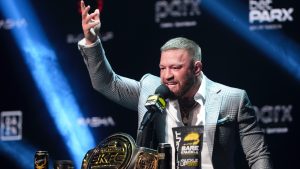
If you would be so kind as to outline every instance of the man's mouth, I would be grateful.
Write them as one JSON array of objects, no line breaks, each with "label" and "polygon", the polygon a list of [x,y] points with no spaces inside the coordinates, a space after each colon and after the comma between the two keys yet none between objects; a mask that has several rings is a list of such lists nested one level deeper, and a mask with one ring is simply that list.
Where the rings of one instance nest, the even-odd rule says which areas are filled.
[{"label": "man's mouth", "polygon": [[165,83],[166,87],[167,86],[173,93],[175,89],[176,91],[177,87],[177,83],[173,82],[171,83]]},{"label": "man's mouth", "polygon": [[177,84],[178,83],[173,82],[175,83],[165,83],[165,85],[169,86],[173,86]]}]

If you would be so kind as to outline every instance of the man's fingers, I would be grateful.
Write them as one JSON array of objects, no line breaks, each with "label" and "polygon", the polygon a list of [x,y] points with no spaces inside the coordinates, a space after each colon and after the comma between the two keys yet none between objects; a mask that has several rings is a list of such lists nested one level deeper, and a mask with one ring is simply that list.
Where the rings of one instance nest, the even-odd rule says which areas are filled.
[{"label": "man's fingers", "polygon": [[88,13],[90,9],[90,8],[89,4],[87,7],[83,6],[82,6],[81,10],[82,14],[82,17],[83,19],[88,16]]},{"label": "man's fingers", "polygon": [[[98,14],[99,13],[95,12],[89,15],[84,19],[85,23],[90,23],[94,17],[95,18]],[[95,20],[96,19],[94,19],[94,20]]]},{"label": "man's fingers", "polygon": [[82,20],[82,26],[85,37],[87,39],[91,41],[94,41],[91,39],[95,39],[95,38],[98,34],[100,27],[100,19],[99,14],[100,14],[98,9],[96,9],[93,13],[89,14],[90,6],[85,6],[85,3],[81,0],[81,4]]},{"label": "man's fingers", "polygon": [[85,4],[83,0],[81,0],[80,4],[81,6],[81,11],[83,11],[85,7]]},{"label": "man's fingers", "polygon": [[95,16],[95,20],[100,20],[100,14],[99,9],[96,9],[95,12],[96,13],[98,14]]},{"label": "man's fingers", "polygon": [[96,26],[96,25],[100,24],[100,23],[99,19],[98,21],[93,22],[89,24],[91,28]]},{"label": "man's fingers", "polygon": [[85,30],[87,30],[87,31],[91,29],[92,27],[93,29],[96,25],[100,24],[100,21],[94,21],[96,22],[91,22],[85,25]]}]

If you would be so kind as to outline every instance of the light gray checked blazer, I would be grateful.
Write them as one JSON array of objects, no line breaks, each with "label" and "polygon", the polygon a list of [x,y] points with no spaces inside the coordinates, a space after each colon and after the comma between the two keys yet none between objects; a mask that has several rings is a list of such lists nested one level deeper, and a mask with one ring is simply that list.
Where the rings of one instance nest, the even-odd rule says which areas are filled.
[{"label": "light gray checked blazer", "polygon": [[[207,135],[209,152],[214,168],[215,169],[239,169],[242,167],[236,166],[240,159],[246,159],[248,163],[249,168],[256,169],[271,169],[270,155],[265,142],[263,134],[257,124],[255,113],[252,108],[249,100],[245,91],[220,84],[207,79],[206,98],[205,102],[206,116],[206,122],[205,131]],[[160,85],[160,81],[159,77],[148,74],[144,75],[140,81],[133,80],[116,74],[111,67],[106,57],[99,39],[92,47],[86,47],[82,45],[83,41],[79,42],[78,46],[84,58],[84,61],[88,69],[93,86],[96,90],[115,102],[130,109],[138,112],[138,122],[140,123],[146,111],[144,105],[148,96],[154,93],[156,88]],[[165,142],[164,137],[164,127],[166,126],[163,116],[156,120],[155,136],[157,142]]]}]

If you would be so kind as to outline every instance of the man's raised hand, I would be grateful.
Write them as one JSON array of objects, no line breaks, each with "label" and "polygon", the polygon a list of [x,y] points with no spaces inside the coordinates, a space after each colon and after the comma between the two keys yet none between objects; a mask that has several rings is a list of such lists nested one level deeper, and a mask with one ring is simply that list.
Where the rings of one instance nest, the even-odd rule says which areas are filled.
[{"label": "man's raised hand", "polygon": [[81,2],[82,26],[84,36],[87,45],[90,44],[94,43],[97,39],[97,35],[98,36],[101,24],[100,19],[100,13],[98,9],[96,9],[93,13],[89,14],[90,6],[85,6],[85,4],[83,0]]}]

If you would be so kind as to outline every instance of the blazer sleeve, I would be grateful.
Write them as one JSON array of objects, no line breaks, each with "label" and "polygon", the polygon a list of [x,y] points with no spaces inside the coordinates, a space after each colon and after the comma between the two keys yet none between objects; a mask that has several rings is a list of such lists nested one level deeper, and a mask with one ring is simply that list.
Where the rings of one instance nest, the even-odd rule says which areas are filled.
[{"label": "blazer sleeve", "polygon": [[249,99],[245,91],[243,91],[242,97],[239,110],[238,117],[239,131],[241,143],[244,152],[246,156],[246,158],[251,169],[271,169],[273,168],[271,163],[270,156],[264,137],[264,133],[263,132],[260,128],[258,124],[254,109],[253,109]]},{"label": "blazer sleeve", "polygon": [[84,39],[78,43],[78,47],[81,52],[81,54],[87,67],[92,84],[93,88],[97,91],[101,93],[108,98],[117,103],[132,110],[137,110],[138,103],[140,91],[140,84],[138,81],[124,77],[119,75],[114,72],[105,55],[105,52],[99,39],[93,44],[89,46],[83,44]]}]

